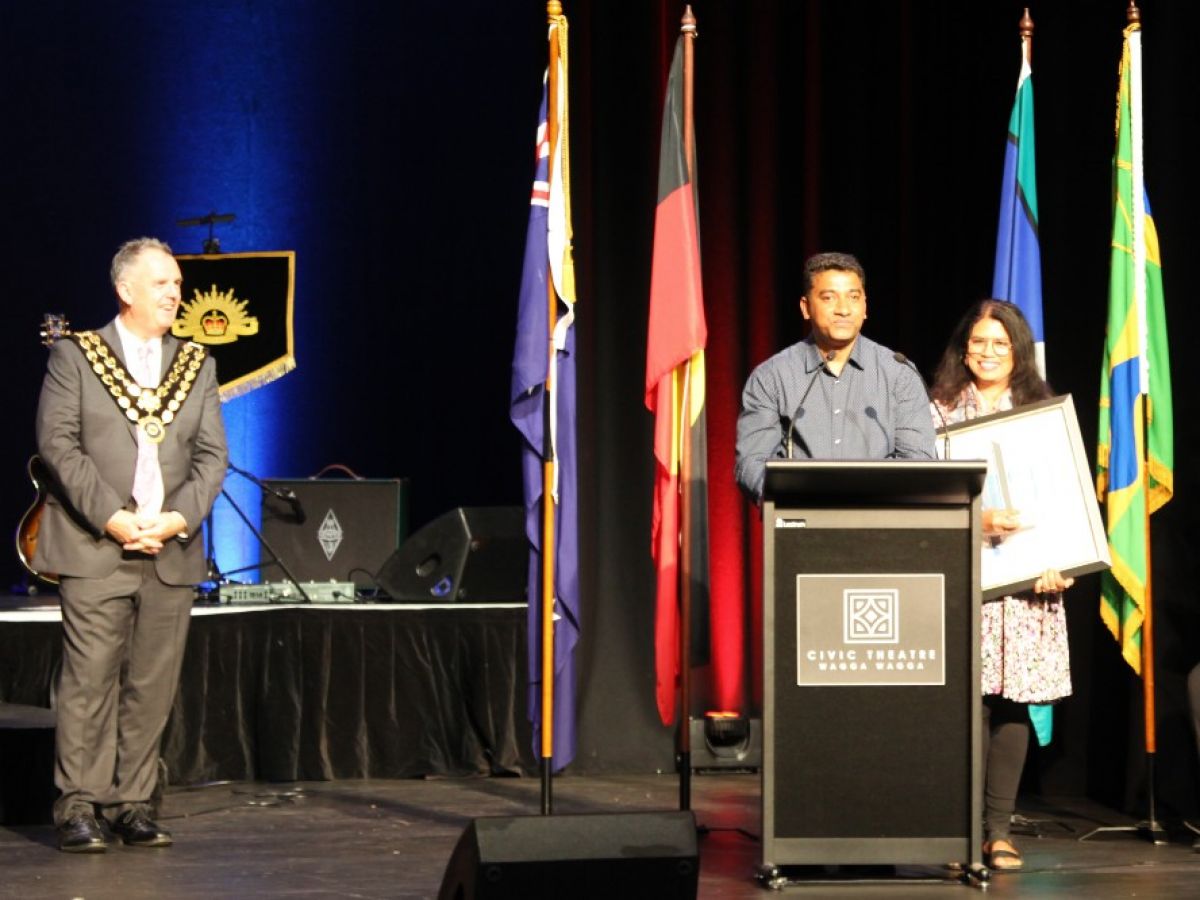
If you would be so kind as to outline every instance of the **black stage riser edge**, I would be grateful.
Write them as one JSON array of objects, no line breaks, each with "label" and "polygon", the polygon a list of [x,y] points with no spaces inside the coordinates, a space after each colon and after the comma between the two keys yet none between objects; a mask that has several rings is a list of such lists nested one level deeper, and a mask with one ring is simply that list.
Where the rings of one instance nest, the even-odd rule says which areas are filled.
[{"label": "black stage riser edge", "polygon": [[51,824],[52,820],[52,808],[57,792],[54,786],[54,761],[55,729],[29,723],[6,723],[0,724],[0,826],[25,826]]},{"label": "black stage riser edge", "polygon": [[438,900],[582,900],[645,897],[660,900],[695,900],[700,880],[695,818],[691,812],[670,811],[638,813],[478,818],[468,824],[450,857]]}]

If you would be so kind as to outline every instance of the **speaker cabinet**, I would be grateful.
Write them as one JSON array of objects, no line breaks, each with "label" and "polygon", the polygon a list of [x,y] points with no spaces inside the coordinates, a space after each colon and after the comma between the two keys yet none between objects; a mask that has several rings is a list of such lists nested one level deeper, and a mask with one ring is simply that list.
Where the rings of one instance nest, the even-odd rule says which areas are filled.
[{"label": "speaker cabinet", "polygon": [[466,828],[449,859],[438,900],[607,900],[645,897],[657,900],[679,900],[697,897],[699,869],[695,818],[691,811],[602,814],[475,818]]},{"label": "speaker cabinet", "polygon": [[[404,479],[308,479],[286,480],[270,479],[265,484],[282,494],[293,492],[298,506],[264,493],[262,508],[262,530],[264,538],[299,581],[353,581],[358,588],[375,588],[378,571],[400,545],[407,532],[408,506],[408,481]],[[262,581],[282,580],[287,576],[276,566],[262,571]],[[267,562],[269,554],[263,552],[263,562]]]},{"label": "speaker cabinet", "polygon": [[379,586],[396,602],[411,603],[450,602],[490,603],[525,602],[528,564],[528,546],[524,532],[524,510],[520,507],[460,507],[445,513],[424,526],[405,541],[379,571]]}]

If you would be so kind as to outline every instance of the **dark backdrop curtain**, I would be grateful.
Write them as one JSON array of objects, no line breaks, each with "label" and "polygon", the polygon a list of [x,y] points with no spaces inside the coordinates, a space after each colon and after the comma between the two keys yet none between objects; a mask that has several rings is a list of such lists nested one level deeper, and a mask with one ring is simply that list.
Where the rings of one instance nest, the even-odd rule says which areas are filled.
[{"label": "dark backdrop curtain", "polygon": [[[1018,4],[760,2],[749,4],[696,2],[696,119],[704,285],[708,324],[709,457],[714,635],[732,636],[721,660],[698,672],[694,715],[717,704],[757,713],[760,696],[759,519],[732,487],[733,429],[742,385],[752,366],[800,336],[800,263],[813,251],[841,248],[857,254],[867,267],[870,303],[865,333],[907,354],[929,374],[960,311],[990,291],[1004,136],[1019,69]],[[649,548],[651,418],[641,405],[646,315],[662,95],[681,4],[577,4],[572,13],[577,247],[580,266],[585,502],[585,640],[581,684],[580,769],[671,768],[671,732],[658,724],[653,703],[653,582]],[[1089,455],[1094,460],[1100,354],[1106,320],[1114,107],[1124,10],[1122,3],[1062,3],[1033,8],[1041,237],[1050,382],[1060,392],[1073,394]],[[1195,809],[1195,751],[1188,731],[1183,675],[1197,659],[1195,567],[1183,541],[1196,524],[1187,449],[1196,438],[1182,337],[1196,179],[1185,162],[1197,115],[1179,71],[1198,74],[1184,35],[1195,34],[1195,12],[1184,4],[1146,4],[1147,181],[1161,234],[1175,373],[1177,497],[1154,521],[1159,618],[1160,805]],[[1098,618],[1098,582],[1084,577],[1068,597],[1076,697],[1058,706],[1055,743],[1036,753],[1026,781],[1050,793],[1090,794],[1117,805],[1135,805],[1143,794],[1140,688]]]},{"label": "dark backdrop curtain", "polygon": [[[545,36],[543,0],[504,3],[464,0],[449,19],[443,9],[381,0],[334,5],[307,0],[242,0],[205,7],[179,0],[88,7],[55,0],[5,7],[0,73],[7,127],[0,177],[11,328],[0,330],[0,351],[10,363],[10,439],[0,450],[9,479],[0,510],[14,524],[30,498],[21,480],[44,356],[32,333],[43,307],[91,328],[109,314],[106,262],[120,240],[150,230],[194,251],[201,235],[171,223],[214,207],[239,213],[223,236],[228,250],[296,249],[298,370],[278,383],[291,414],[273,440],[281,477],[307,475],[336,460],[372,477],[411,477],[414,528],[457,506],[520,503],[518,438],[508,419],[508,383]],[[1017,79],[1019,2],[697,1],[696,112],[702,250],[707,311],[713,583],[722,660],[699,673],[695,712],[711,704],[758,708],[757,518],[732,487],[732,435],[741,386],[752,366],[799,336],[800,263],[817,249],[854,251],[869,271],[869,335],[907,354],[929,373],[960,310],[989,291],[1004,135]],[[642,405],[647,301],[663,89],[683,3],[570,0],[574,193],[579,278],[579,354],[583,596],[578,771],[671,769],[671,736],[654,714],[649,526],[653,469],[650,417]],[[1113,118],[1125,0],[1061,0],[1033,5],[1039,194],[1050,381],[1073,396],[1092,455],[1107,295]],[[1196,440],[1188,323],[1193,217],[1200,204],[1196,166],[1199,8],[1192,3],[1144,0],[1148,186],[1160,231],[1175,372],[1177,498],[1154,518],[1159,653],[1160,799],[1195,805],[1195,752],[1187,732],[1182,675],[1198,657],[1195,476],[1189,453]],[[1098,622],[1096,579],[1082,579],[1068,599],[1076,694],[1057,711],[1058,738],[1028,771],[1046,792],[1087,793],[1118,804],[1134,800],[1141,786],[1139,687]]]}]

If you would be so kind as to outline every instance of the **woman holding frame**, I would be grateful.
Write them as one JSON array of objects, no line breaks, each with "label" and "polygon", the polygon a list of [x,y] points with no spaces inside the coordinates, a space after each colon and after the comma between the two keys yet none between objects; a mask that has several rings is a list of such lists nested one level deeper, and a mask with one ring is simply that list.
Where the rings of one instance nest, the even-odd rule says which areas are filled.
[{"label": "woman holding frame", "polygon": [[[981,616],[985,838],[983,848],[984,862],[998,871],[1021,869],[1024,861],[1011,839],[1010,828],[1029,740],[1030,706],[1050,703],[1071,694],[1066,618],[1062,592],[1075,582],[1055,569],[1046,569],[1029,592],[984,603]],[[1016,305],[988,298],[973,305],[956,326],[937,369],[931,391],[936,409],[931,409],[935,427],[985,416],[1049,398],[1053,393],[1037,371],[1032,331]],[[985,508],[982,514],[984,534],[989,541],[1000,541],[1022,527],[1021,514],[1017,509]]]}]

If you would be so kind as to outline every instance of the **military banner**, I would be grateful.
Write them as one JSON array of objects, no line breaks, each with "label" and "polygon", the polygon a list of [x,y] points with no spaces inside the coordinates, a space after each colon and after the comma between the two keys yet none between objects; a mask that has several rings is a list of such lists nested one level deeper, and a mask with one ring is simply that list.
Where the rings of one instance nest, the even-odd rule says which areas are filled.
[{"label": "military banner", "polygon": [[273,381],[295,368],[293,333],[294,250],[274,252],[176,256],[183,275],[183,299],[171,334],[204,345],[217,360],[221,400],[226,401]]}]

